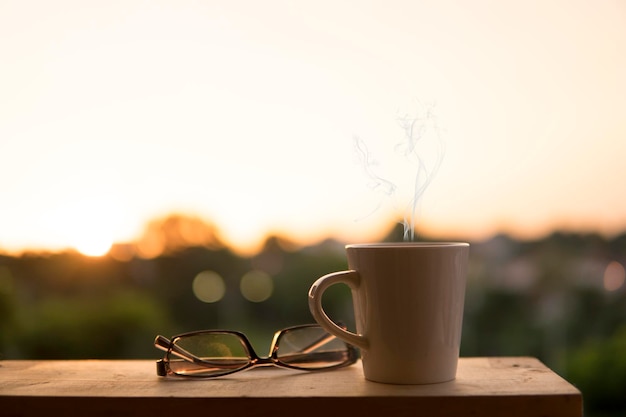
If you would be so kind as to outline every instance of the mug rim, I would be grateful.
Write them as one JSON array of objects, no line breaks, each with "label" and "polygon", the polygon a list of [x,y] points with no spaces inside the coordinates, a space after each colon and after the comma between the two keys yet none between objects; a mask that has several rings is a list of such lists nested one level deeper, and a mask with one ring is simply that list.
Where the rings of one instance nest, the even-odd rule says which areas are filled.
[{"label": "mug rim", "polygon": [[367,243],[358,243],[345,245],[346,249],[352,248],[359,249],[382,249],[389,248],[387,249],[396,248],[434,248],[457,247],[468,247],[471,245],[466,242],[445,242],[442,241],[438,242],[389,242]]}]

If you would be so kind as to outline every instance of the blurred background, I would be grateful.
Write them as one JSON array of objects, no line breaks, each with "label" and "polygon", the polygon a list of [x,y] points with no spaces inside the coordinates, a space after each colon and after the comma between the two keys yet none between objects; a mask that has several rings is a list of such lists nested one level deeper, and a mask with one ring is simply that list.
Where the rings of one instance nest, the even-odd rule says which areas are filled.
[{"label": "blurred background", "polygon": [[[152,343],[154,335],[217,327],[243,330],[264,353],[275,329],[312,321],[305,298],[310,284],[320,276],[346,267],[343,245],[359,241],[462,240],[472,244],[461,355],[534,355],[582,390],[587,416],[614,416],[626,414],[626,272],[626,196],[623,192],[626,141],[626,7],[622,1],[373,1],[369,2],[197,1],[3,1],[0,9],[0,359],[89,358],[158,358]],[[333,288],[326,301],[335,318],[352,324],[351,302],[347,288]]]}]

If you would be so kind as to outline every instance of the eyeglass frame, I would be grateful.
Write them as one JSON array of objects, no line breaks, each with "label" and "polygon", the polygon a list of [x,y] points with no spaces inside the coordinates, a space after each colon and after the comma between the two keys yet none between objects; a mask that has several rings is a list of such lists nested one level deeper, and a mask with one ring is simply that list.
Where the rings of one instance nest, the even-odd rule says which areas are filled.
[{"label": "eyeglass frame", "polygon": [[[248,338],[244,333],[233,330],[213,329],[215,330],[202,330],[187,332],[172,336],[170,340],[161,335],[157,335],[154,341],[155,347],[166,352],[164,357],[156,361],[157,375],[163,377],[170,376],[188,378],[207,379],[221,377],[257,367],[275,366],[284,368],[314,372],[324,371],[336,369],[352,365],[360,358],[359,351],[352,345],[345,342],[347,350],[348,359],[344,362],[326,367],[318,368],[307,368],[295,366],[281,361],[278,357],[278,343],[280,336],[291,331],[306,328],[319,328],[323,330],[318,324],[305,324],[285,328],[275,332],[270,347],[270,354],[266,357],[259,356],[254,349]],[[239,368],[214,375],[201,375],[181,374],[177,373],[170,368],[170,363],[169,356],[173,349],[177,340],[183,337],[188,337],[203,334],[210,334],[212,333],[228,334],[237,336],[243,343],[248,355],[248,363],[244,366]],[[188,352],[186,354],[179,351],[173,354],[176,354],[185,360],[195,363],[198,358],[194,355]],[[327,333],[328,337],[335,338],[335,336]]]}]

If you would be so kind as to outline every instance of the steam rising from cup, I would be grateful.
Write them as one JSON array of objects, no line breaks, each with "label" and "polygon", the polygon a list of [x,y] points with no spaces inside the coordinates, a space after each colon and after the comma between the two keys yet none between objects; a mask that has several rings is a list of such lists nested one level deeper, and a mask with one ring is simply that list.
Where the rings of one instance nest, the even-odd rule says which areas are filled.
[{"label": "steam rising from cup", "polygon": [[[445,151],[444,145],[434,111],[434,104],[424,104],[416,101],[416,110],[400,115],[397,120],[399,126],[402,130],[402,139],[393,146],[393,153],[403,161],[408,166],[409,173],[402,171],[401,175],[412,175],[412,180],[409,201],[404,203],[404,213],[403,224],[405,241],[415,241],[415,229],[418,206],[423,195],[437,173],[442,162]],[[399,186],[393,181],[377,173],[377,169],[380,165],[369,150],[365,142],[355,135],[354,140],[355,150],[360,164],[369,180],[368,187],[382,196],[380,201],[369,213],[361,218],[368,217],[380,209],[387,200],[391,200],[393,206],[397,206]]]}]

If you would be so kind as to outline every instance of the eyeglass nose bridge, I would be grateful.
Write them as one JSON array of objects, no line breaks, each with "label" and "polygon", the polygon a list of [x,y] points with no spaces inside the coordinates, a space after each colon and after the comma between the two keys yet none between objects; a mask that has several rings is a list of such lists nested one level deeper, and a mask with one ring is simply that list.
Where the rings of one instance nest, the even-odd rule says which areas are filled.
[{"label": "eyeglass nose bridge", "polygon": [[250,359],[250,361],[252,366],[271,366],[276,365],[277,362],[278,361],[271,357],[254,357]]}]

